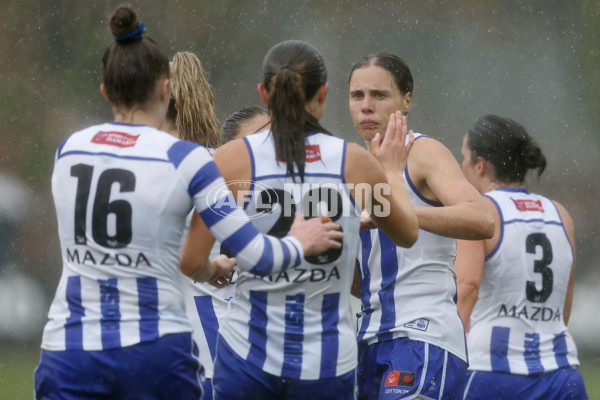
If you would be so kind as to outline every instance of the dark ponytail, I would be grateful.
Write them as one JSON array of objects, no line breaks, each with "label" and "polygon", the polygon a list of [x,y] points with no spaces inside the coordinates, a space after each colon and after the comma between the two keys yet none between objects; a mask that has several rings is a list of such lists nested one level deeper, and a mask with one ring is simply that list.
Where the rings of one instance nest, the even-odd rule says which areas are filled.
[{"label": "dark ponytail", "polygon": [[503,183],[523,182],[529,169],[537,169],[537,176],[540,177],[546,168],[546,160],[540,148],[529,135],[523,126],[511,119],[492,115],[488,115],[477,120],[467,134],[467,146],[472,152],[472,162],[476,162],[478,156],[482,157],[494,167],[496,179]]},{"label": "dark ponytail", "polygon": [[155,89],[156,81],[162,77],[169,78],[169,65],[167,57],[153,40],[143,36],[145,29],[144,25],[139,21],[135,9],[129,5],[119,5],[109,18],[111,30],[116,40],[107,48],[102,59],[103,69],[103,81],[109,101],[114,105],[130,108],[137,105],[142,105],[150,100]]},{"label": "dark ponytail", "polygon": [[297,166],[301,181],[304,182],[305,150],[306,137],[309,132],[320,132],[330,134],[320,124],[318,120],[307,111],[305,106],[315,95],[319,89],[327,80],[327,73],[323,58],[319,51],[307,42],[293,40],[280,43],[269,50],[263,62],[263,83],[268,93],[268,106],[271,116],[271,129],[274,139],[276,156],[287,164],[287,172],[295,182],[294,163]]}]

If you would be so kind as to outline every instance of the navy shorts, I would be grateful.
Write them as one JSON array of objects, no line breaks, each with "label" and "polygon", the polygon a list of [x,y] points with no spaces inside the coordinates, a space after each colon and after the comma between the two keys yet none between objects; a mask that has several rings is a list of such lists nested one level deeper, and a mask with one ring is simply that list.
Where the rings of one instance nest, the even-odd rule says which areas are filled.
[{"label": "navy shorts", "polygon": [[40,362],[34,373],[35,385],[35,396],[37,400],[50,399],[198,399],[202,396],[201,381],[203,379],[200,365],[196,356],[198,350],[189,333],[166,335],[155,341],[116,349],[97,351],[74,350],[62,351],[52,351],[42,350]]},{"label": "navy shorts", "polygon": [[465,400],[486,399],[495,399],[526,400],[533,399],[556,400],[588,400],[583,378],[576,368],[563,368],[550,372],[529,376],[495,372],[479,371],[468,371],[466,388],[464,395]]},{"label": "navy shorts", "polygon": [[358,393],[358,400],[387,400],[418,397],[425,399],[461,400],[466,382],[467,363],[454,355],[434,345],[402,337],[369,345],[363,344],[359,345],[359,364],[357,373]]},{"label": "navy shorts", "polygon": [[213,383],[215,400],[277,400],[281,399],[292,400],[316,400],[320,399],[327,400],[354,400],[355,380],[355,370],[334,378],[311,380],[287,379],[267,373],[242,359],[228,346],[223,338],[219,337],[217,344],[217,353],[214,365]]}]

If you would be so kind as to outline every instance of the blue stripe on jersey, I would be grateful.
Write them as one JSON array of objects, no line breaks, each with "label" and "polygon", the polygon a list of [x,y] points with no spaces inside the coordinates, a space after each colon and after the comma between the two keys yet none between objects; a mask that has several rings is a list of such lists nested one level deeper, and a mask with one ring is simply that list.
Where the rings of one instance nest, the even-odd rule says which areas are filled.
[{"label": "blue stripe on jersey", "polygon": [[398,272],[398,263],[396,246],[391,239],[380,230],[378,231],[381,249],[381,267],[382,279],[381,288],[378,293],[382,307],[382,312],[379,331],[378,335],[380,340],[385,340],[392,337],[391,330],[396,326],[395,302],[394,293],[396,285],[396,280]]},{"label": "blue stripe on jersey", "polygon": [[[271,175],[265,175],[258,177],[253,178],[257,181],[271,179],[281,179],[290,177],[290,175],[288,174],[275,174]],[[342,178],[339,174],[319,173],[305,173],[304,176],[309,177],[325,177],[337,179],[341,179]],[[300,177],[300,173],[294,173],[295,177]]]},{"label": "blue stripe on jersey", "polygon": [[251,167],[251,181],[249,189],[249,195],[246,199],[244,205],[243,204],[244,210],[249,205],[251,200],[252,194],[254,192],[254,188],[256,179],[255,174],[256,169],[256,165],[254,155],[250,144],[246,136],[243,139],[248,151],[249,155],[250,155]]},{"label": "blue stripe on jersey", "polygon": [[360,319],[361,323],[357,338],[358,343],[362,341],[369,325],[372,311],[370,300],[371,293],[370,292],[370,271],[368,267],[369,263],[368,263],[372,247],[371,235],[370,230],[365,230],[359,233],[361,239],[362,259],[360,265],[361,271],[360,269],[361,281],[360,286],[362,309],[366,312]]},{"label": "blue stripe on jersey", "polygon": [[543,365],[541,364],[540,347],[540,337],[538,333],[526,333],[524,343],[524,356],[527,367],[530,374],[536,374],[544,371]]},{"label": "blue stripe on jersey", "polygon": [[200,296],[194,296],[195,305],[199,316],[211,357],[214,361],[216,354],[216,348],[219,325],[218,319],[215,312],[212,300],[212,296],[208,295],[204,295]]},{"label": "blue stripe on jersey", "polygon": [[[266,238],[264,238],[264,245],[263,252],[260,258],[257,263],[250,271],[252,273],[257,275],[264,276],[268,275],[272,271],[273,263],[273,250],[271,242]],[[281,270],[285,270],[287,265],[289,264],[289,258],[290,254],[288,253],[283,255],[289,257],[286,259],[284,258]]]},{"label": "blue stripe on jersey", "polygon": [[266,328],[268,319],[267,316],[267,301],[268,293],[250,290],[249,299],[251,304],[250,319],[248,323],[249,327],[249,331],[248,340],[251,344],[250,350],[247,359],[250,363],[262,368],[266,359],[266,340],[267,342]]},{"label": "blue stripe on jersey", "polygon": [[59,146],[56,153],[56,157],[57,159],[61,157],[62,156],[61,154],[62,150],[68,139],[67,137]]},{"label": "blue stripe on jersey", "polygon": [[285,314],[284,353],[283,355],[282,376],[288,378],[299,379],[301,374],[303,349],[304,329],[304,308],[305,294],[286,295]]},{"label": "blue stripe on jersey", "polygon": [[71,276],[67,278],[66,297],[70,314],[65,323],[65,345],[67,350],[83,350],[83,334],[82,319],[85,314],[85,310],[82,304],[81,291],[81,277],[77,276]]},{"label": "blue stripe on jersey", "polygon": [[159,323],[158,304],[158,290],[156,278],[148,277],[139,277],[137,281],[138,299],[140,318],[139,328],[140,332],[140,342],[147,342],[156,340],[159,336],[159,331],[158,327]]},{"label": "blue stripe on jersey", "polygon": [[194,177],[191,180],[188,187],[188,192],[191,197],[195,196],[197,194],[206,187],[221,176],[220,172],[216,165],[213,161],[209,161],[195,173]]},{"label": "blue stripe on jersey", "polygon": [[194,143],[182,140],[178,141],[171,146],[167,152],[168,159],[177,169],[181,163],[186,156],[191,152],[199,146]]},{"label": "blue stripe on jersey", "polygon": [[443,204],[438,202],[436,202],[425,197],[417,188],[414,184],[411,179],[408,171],[408,167],[406,166],[404,171],[405,173],[406,181],[414,193],[425,203],[435,207],[439,207],[443,206]]},{"label": "blue stripe on jersey", "polygon": [[[289,263],[291,259],[291,254],[288,247],[286,245],[282,245],[283,260],[284,264],[283,263],[282,269],[286,269],[285,268]],[[301,259],[299,256],[297,248],[296,250],[297,257],[296,259],[297,261],[295,266],[299,265],[301,261]]]},{"label": "blue stripe on jersey", "polygon": [[323,295],[322,312],[322,331],[320,379],[332,376],[335,376],[338,356],[339,340],[339,331],[338,327],[339,319],[339,311],[340,293],[331,293]]},{"label": "blue stripe on jersey", "polygon": [[553,350],[555,355],[555,359],[559,368],[564,368],[570,366],[567,356],[568,355],[568,351],[566,339],[566,335],[565,331],[555,335],[553,342]]},{"label": "blue stripe on jersey", "polygon": [[508,350],[510,332],[510,328],[506,327],[494,326],[492,330],[490,346],[490,352],[492,372],[501,372],[510,373],[510,368],[507,356]]},{"label": "blue stripe on jersey", "polygon": [[101,321],[101,336],[103,349],[109,349],[121,347],[119,323],[121,316],[119,308],[119,292],[116,278],[106,279],[107,280],[98,279],[100,294],[100,305],[102,316]]},{"label": "blue stripe on jersey", "polygon": [[544,221],[546,220],[539,218],[535,218],[537,219],[516,219],[510,220],[505,222],[505,224],[517,223],[521,222],[522,223],[530,223],[541,222],[547,225],[553,225],[562,226],[562,223],[557,221]]},{"label": "blue stripe on jersey", "polygon": [[100,152],[82,151],[76,150],[78,151],[68,151],[57,156],[57,159],[65,156],[74,155],[81,155],[102,156],[106,156],[121,159],[133,160],[142,161],[167,162],[169,160],[158,158],[150,157],[128,156],[120,155],[112,153],[104,152]]},{"label": "blue stripe on jersey", "polygon": [[199,213],[207,227],[209,228],[220,221],[225,218],[239,208],[232,194],[228,191],[227,195],[222,197],[214,204]]}]

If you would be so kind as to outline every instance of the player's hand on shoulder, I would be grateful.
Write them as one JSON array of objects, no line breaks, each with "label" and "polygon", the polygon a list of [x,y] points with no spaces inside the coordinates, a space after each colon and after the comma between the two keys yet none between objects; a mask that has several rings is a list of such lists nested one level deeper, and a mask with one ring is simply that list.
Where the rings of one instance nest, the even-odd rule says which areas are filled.
[{"label": "player's hand on shoulder", "polygon": [[320,217],[303,220],[301,212],[296,212],[293,224],[290,229],[290,234],[299,240],[303,247],[305,255],[316,255],[322,253],[330,248],[339,248],[342,246],[341,241],[345,234],[340,230],[340,226],[327,217]]},{"label": "player's hand on shoulder", "polygon": [[215,287],[220,288],[230,285],[230,280],[233,274],[234,267],[237,265],[237,261],[235,258],[231,258],[221,253],[210,262],[214,265],[214,273],[208,283]]}]

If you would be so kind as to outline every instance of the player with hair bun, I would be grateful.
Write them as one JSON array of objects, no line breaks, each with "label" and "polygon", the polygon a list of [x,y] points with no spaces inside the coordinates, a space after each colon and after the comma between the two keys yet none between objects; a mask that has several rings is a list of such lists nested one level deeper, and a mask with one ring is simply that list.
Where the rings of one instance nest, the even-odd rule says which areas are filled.
[{"label": "player with hair bun", "polygon": [[230,276],[233,266],[207,260],[210,247],[204,248],[195,236],[187,239],[199,248],[193,267],[180,261],[180,249],[187,214],[194,205],[205,225],[195,233],[218,238],[237,258],[239,268],[262,274],[282,271],[299,263],[305,254],[317,255],[329,248],[338,248],[343,234],[337,224],[295,220],[290,237],[280,239],[261,234],[252,225],[243,210],[234,206],[215,212],[215,207],[228,195],[211,196],[212,189],[226,185],[205,147],[176,138],[161,130],[170,100],[168,59],[154,41],[144,36],[145,27],[130,5],[116,7],[109,24],[116,40],[104,52],[100,91],[112,108],[115,121],[86,128],[69,136],[57,149],[52,179],[52,190],[57,216],[63,262],[62,273],[43,333],[40,362],[35,372],[35,398],[199,399],[202,394],[199,379],[200,368],[191,336],[191,327],[184,310],[180,279],[181,271],[199,281],[217,281]]},{"label": "player with hair bun", "polygon": [[462,169],[466,178],[485,196],[487,206],[495,217],[496,228],[493,238],[479,241],[457,241],[458,253],[456,261],[458,292],[458,309],[468,333],[467,340],[470,364],[464,398],[468,400],[483,399],[587,399],[583,378],[577,370],[579,363],[575,344],[566,326],[569,320],[573,298],[575,263],[575,231],[572,219],[564,207],[557,202],[540,195],[528,192],[522,185],[528,170],[536,170],[539,178],[546,166],[546,160],[540,148],[533,140],[522,125],[513,120],[493,115],[488,115],[477,120],[465,136],[462,145]]}]

